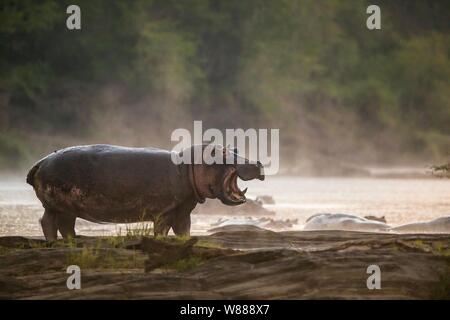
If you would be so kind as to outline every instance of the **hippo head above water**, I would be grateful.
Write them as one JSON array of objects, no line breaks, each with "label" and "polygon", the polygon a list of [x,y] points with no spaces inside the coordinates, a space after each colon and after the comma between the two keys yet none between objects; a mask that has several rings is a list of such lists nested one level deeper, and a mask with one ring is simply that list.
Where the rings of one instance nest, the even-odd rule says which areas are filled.
[{"label": "hippo head above water", "polygon": [[196,191],[199,202],[204,202],[205,198],[216,198],[226,205],[238,205],[246,202],[245,194],[248,188],[241,190],[237,183],[238,178],[246,181],[255,179],[264,180],[263,165],[258,161],[251,161],[238,155],[237,149],[232,149],[226,148],[220,145],[196,145],[182,151],[179,156],[184,157],[186,152],[191,152],[189,159],[193,159],[192,163],[192,174],[191,178]]},{"label": "hippo head above water", "polygon": [[45,210],[41,222],[42,229],[47,240],[56,240],[58,230],[64,238],[75,235],[75,219],[80,218],[97,223],[129,223],[143,221],[154,221],[154,235],[167,235],[171,227],[176,235],[190,235],[190,213],[198,203],[203,203],[206,198],[216,198],[226,205],[239,205],[246,201],[245,194],[246,190],[240,190],[237,184],[238,177],[244,181],[255,179],[264,180],[263,167],[259,161],[250,161],[239,156],[236,151],[216,145],[201,145],[189,147],[178,153],[155,148],[132,148],[108,145],[89,145],[71,147],[53,152],[36,163],[27,175],[27,181],[34,189]]}]

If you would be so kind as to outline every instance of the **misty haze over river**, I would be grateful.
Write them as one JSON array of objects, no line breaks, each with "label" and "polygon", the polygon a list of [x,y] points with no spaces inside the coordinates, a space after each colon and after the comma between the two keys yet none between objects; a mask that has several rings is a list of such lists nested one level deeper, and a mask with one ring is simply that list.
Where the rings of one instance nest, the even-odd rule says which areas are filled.
[{"label": "misty haze over river", "polygon": [[[307,218],[316,213],[347,213],[363,217],[367,215],[385,216],[388,224],[392,226],[413,222],[426,221],[441,217],[450,215],[450,180],[440,179],[333,178],[310,178],[278,176],[267,178],[264,182],[259,181],[239,182],[241,187],[249,186],[248,197],[253,198],[260,195],[272,195],[275,201],[275,205],[266,205],[266,208],[277,213],[271,218],[278,219],[298,219],[298,223],[291,230],[301,229]],[[43,236],[38,220],[43,215],[43,209],[32,188],[18,178],[0,180],[0,236],[12,235],[29,236]],[[95,224],[77,218],[76,230],[79,235],[117,235],[120,231],[126,229],[125,225],[103,224]],[[204,234],[215,223],[224,216],[214,215],[212,211],[209,215],[192,214],[192,234]]]}]

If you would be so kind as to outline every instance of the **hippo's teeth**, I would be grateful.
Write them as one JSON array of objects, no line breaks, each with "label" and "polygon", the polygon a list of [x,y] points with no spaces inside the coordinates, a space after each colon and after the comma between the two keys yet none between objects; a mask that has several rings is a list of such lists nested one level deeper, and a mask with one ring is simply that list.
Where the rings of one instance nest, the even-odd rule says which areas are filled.
[{"label": "hippo's teeth", "polygon": [[243,190],[242,189],[242,194],[245,195],[248,189],[248,187],[246,188]]}]

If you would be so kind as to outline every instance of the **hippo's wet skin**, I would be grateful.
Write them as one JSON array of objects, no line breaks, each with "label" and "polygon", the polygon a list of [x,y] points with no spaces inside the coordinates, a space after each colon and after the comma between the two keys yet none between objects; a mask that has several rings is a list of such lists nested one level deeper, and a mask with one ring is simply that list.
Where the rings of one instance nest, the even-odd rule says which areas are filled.
[{"label": "hippo's wet skin", "polygon": [[[264,180],[261,163],[246,161],[242,164],[199,164],[173,164],[170,151],[152,148],[130,148],[107,145],[91,145],[67,148],[54,152],[36,163],[27,175],[27,182],[34,187],[37,196],[45,209],[41,224],[46,240],[56,240],[58,230],[64,238],[75,235],[75,221],[77,217],[94,222],[125,223],[144,221],[154,221],[154,235],[167,235],[171,227],[176,235],[190,235],[190,214],[198,202],[203,203],[206,198],[218,198],[226,205],[236,205],[245,202],[245,194],[237,187],[237,176],[244,180],[258,179]],[[224,159],[231,157],[237,159],[236,153],[217,145],[214,152],[222,152]],[[195,147],[203,150],[206,146],[195,146],[188,148],[193,152]]]}]

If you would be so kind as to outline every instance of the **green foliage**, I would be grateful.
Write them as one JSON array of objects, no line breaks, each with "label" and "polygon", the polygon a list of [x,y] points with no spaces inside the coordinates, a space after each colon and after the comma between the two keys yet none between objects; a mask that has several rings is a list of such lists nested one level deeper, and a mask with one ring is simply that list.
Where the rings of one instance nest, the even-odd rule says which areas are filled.
[{"label": "green foliage", "polygon": [[28,152],[26,143],[20,138],[16,135],[10,133],[0,132],[0,169],[5,168],[17,168],[21,166],[25,161],[30,159],[30,153]]},{"label": "green foliage", "polygon": [[98,239],[94,245],[83,245],[80,249],[74,240],[69,240],[67,244],[70,250],[66,255],[66,260],[68,265],[76,265],[82,268],[105,269],[126,269],[143,268],[145,258],[141,253],[136,250],[132,250],[117,248],[105,248],[104,246],[105,242],[111,245],[119,243],[121,239],[111,241],[112,237],[108,239]]},{"label": "green foliage", "polygon": [[195,256],[190,256],[190,257],[182,259],[176,260],[175,262],[168,264],[164,265],[161,269],[166,270],[174,270],[179,272],[188,270],[193,269],[201,265],[204,261],[201,257]]},{"label": "green foliage", "polygon": [[437,284],[432,288],[432,290],[431,299],[446,300],[450,300],[450,268],[448,268],[442,272],[439,272],[439,276]]},{"label": "green foliage", "polygon": [[[148,222],[142,221],[132,226],[126,225],[125,236],[125,238],[149,237],[153,235],[153,228]],[[119,237],[121,234],[121,230],[119,230]]]},{"label": "green foliage", "polygon": [[0,246],[0,256],[5,255],[7,255],[15,251],[16,251],[16,249],[2,246]]},{"label": "green foliage", "polygon": [[218,243],[214,243],[216,242],[210,240],[200,239],[196,244],[195,246],[204,248],[221,249],[224,247]]},{"label": "green foliage", "polygon": [[[192,118],[203,119],[208,125],[220,128],[242,126],[283,127],[282,146],[295,147],[303,143],[298,124],[304,122],[312,128],[309,139],[346,139],[347,129],[341,119],[355,119],[355,130],[364,133],[364,142],[354,146],[356,150],[362,150],[368,146],[390,148],[396,153],[400,150],[437,158],[446,156],[450,146],[450,36],[448,25],[450,6],[448,1],[423,2],[414,0],[382,1],[382,31],[369,31],[365,26],[369,1],[311,0],[194,0],[184,1],[166,0],[108,1],[4,0],[0,7],[0,104],[3,94],[7,97],[0,110],[0,124],[8,131],[0,136],[0,160],[3,166],[12,167],[18,158],[25,156],[10,132],[15,130],[34,137],[32,146],[47,149],[60,144],[48,137],[74,138],[85,142],[87,137],[105,136],[112,141],[118,141],[98,118],[106,118],[105,123],[112,123],[114,134],[124,135],[123,126],[135,136],[151,136],[155,132],[182,126]],[[82,9],[82,31],[70,31],[65,28],[66,6],[77,3]],[[389,132],[398,143],[388,144],[378,132]],[[110,97],[101,90],[112,86],[115,96]],[[124,113],[124,120],[114,120]],[[318,151],[327,147],[319,143]],[[178,116],[174,124],[169,120]],[[350,137],[350,143],[359,143]]]}]

